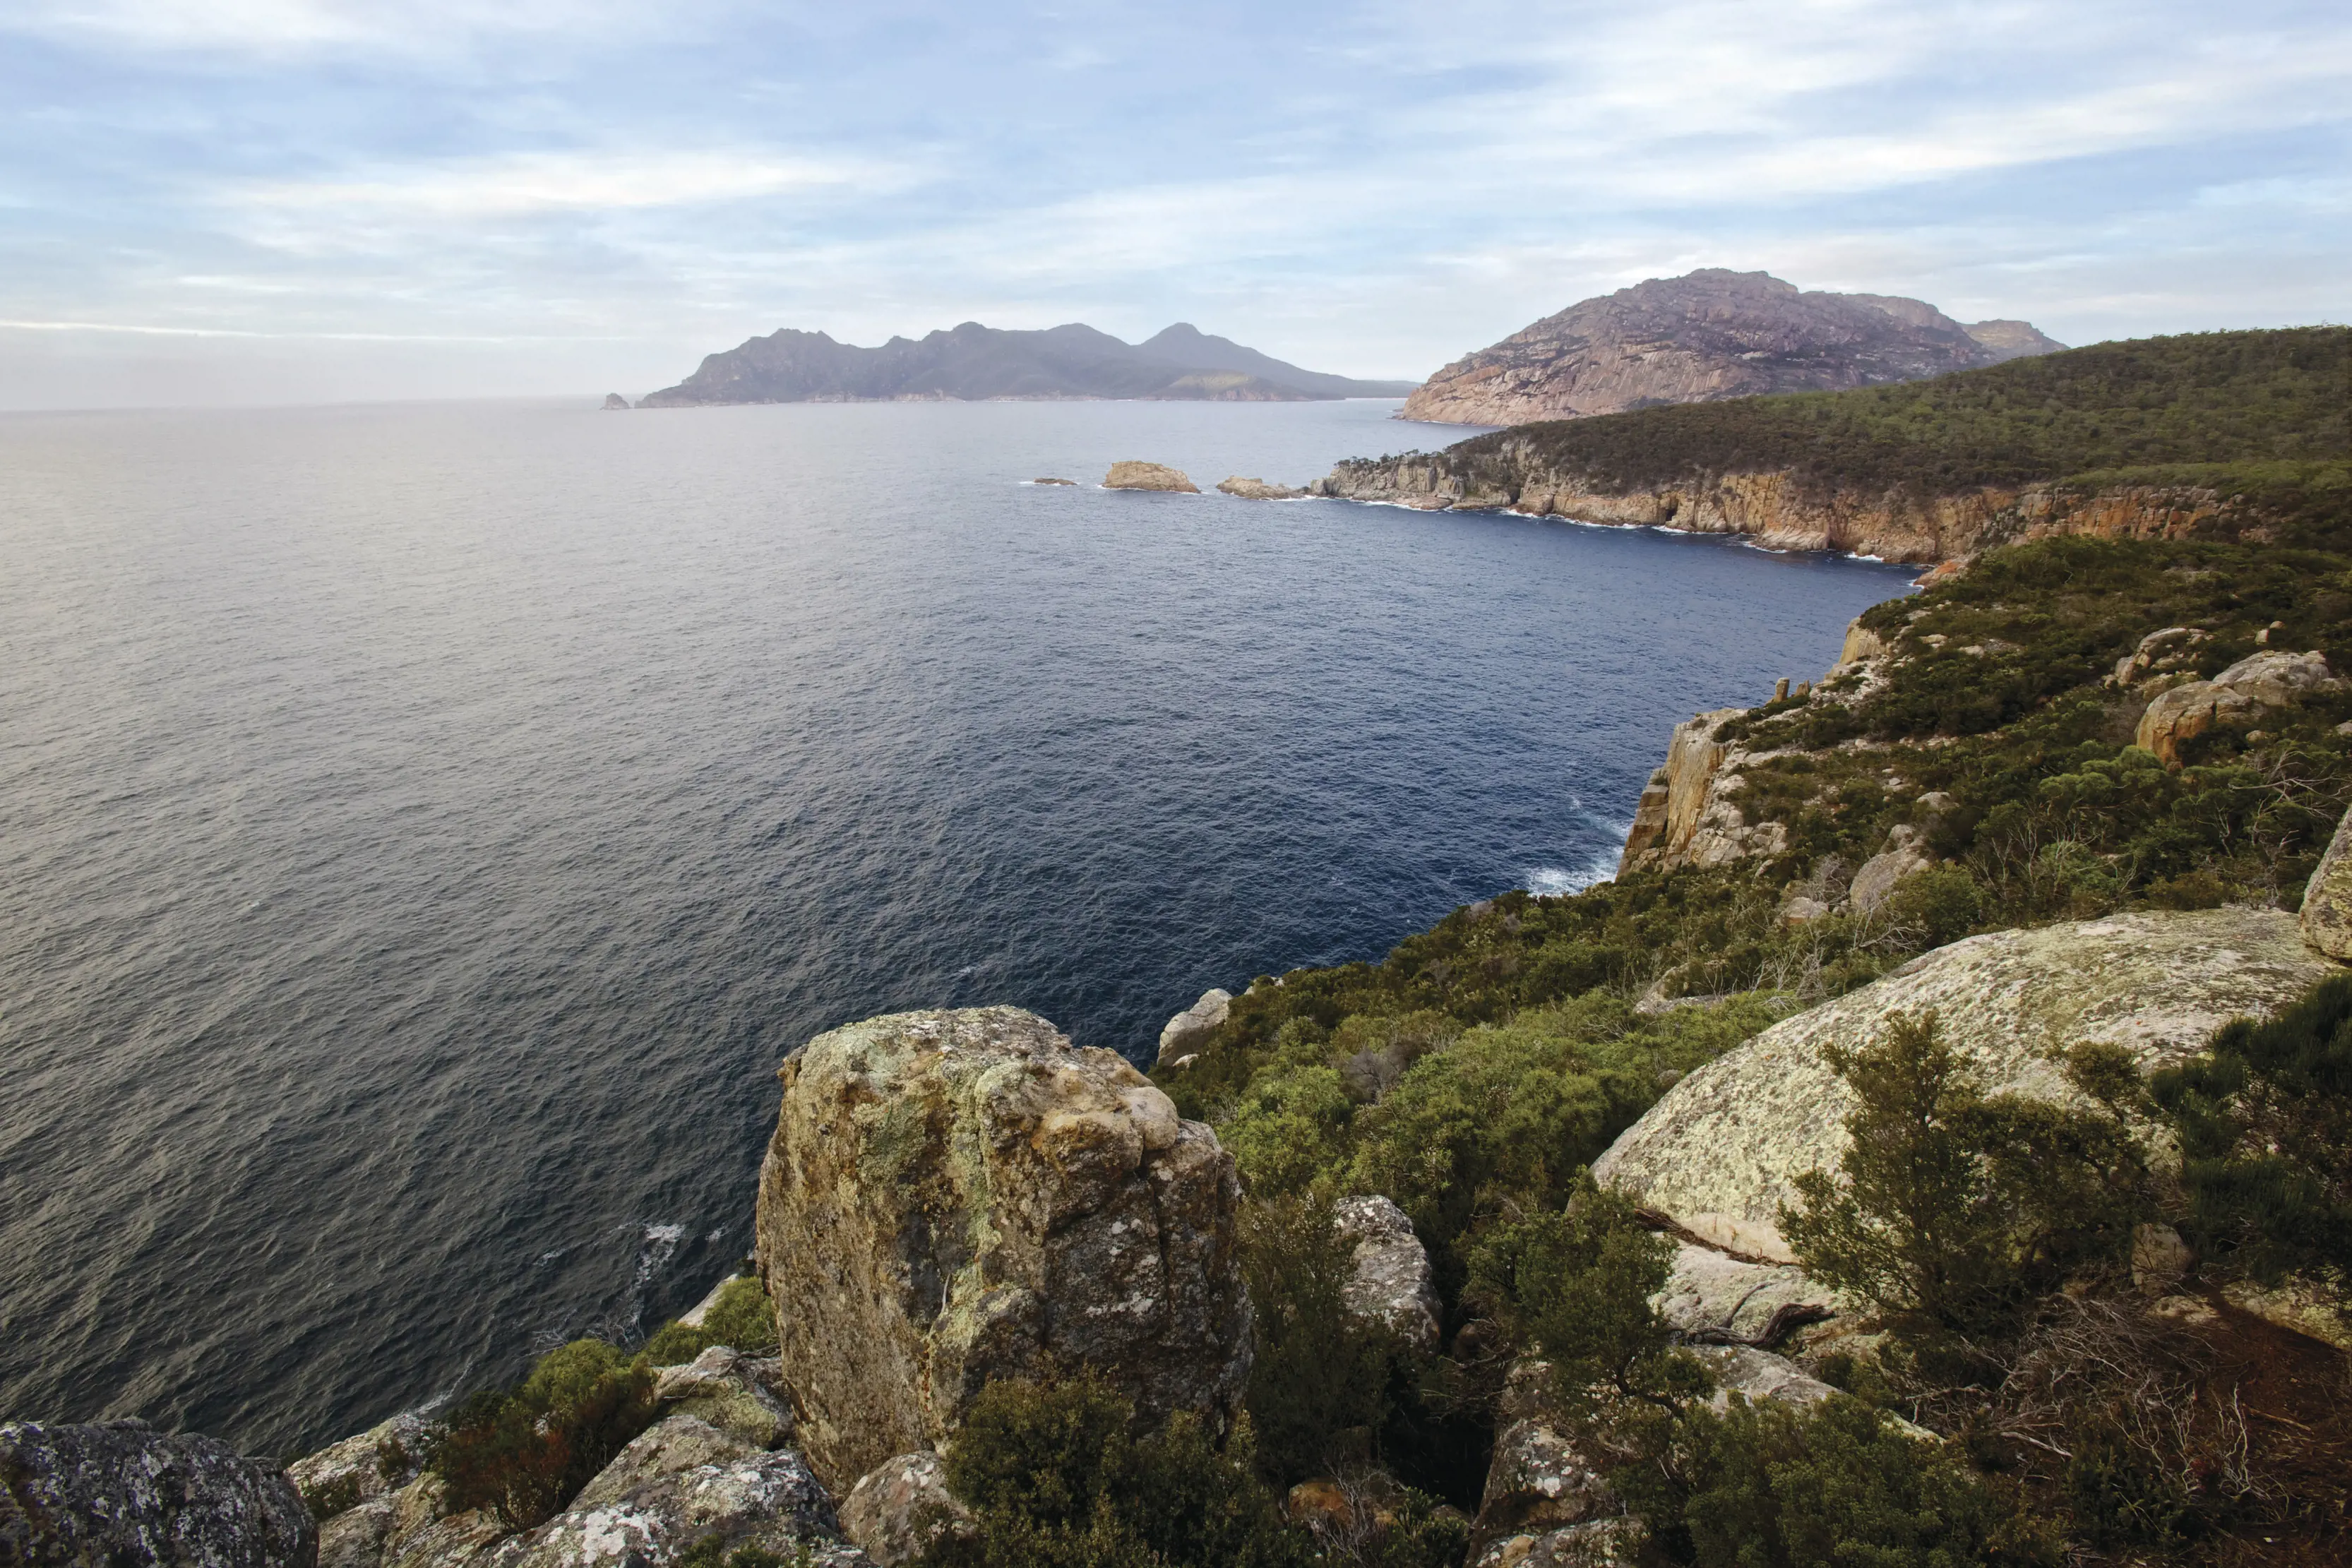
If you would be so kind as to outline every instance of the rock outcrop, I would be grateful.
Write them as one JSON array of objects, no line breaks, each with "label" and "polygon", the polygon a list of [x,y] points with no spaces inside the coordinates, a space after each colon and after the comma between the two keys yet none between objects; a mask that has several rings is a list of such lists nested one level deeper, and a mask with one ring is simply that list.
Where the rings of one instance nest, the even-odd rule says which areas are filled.
[{"label": "rock outcrop", "polygon": [[1767,274],[1705,268],[1677,278],[1652,280],[1578,304],[1442,369],[1410,396],[1399,418],[1443,423],[1505,425],[1769,392],[1836,390],[1933,376],[2063,348],[2021,321],[1990,321],[1968,328],[1915,298],[1803,291]]},{"label": "rock outcrop", "polygon": [[1111,465],[1102,484],[1103,488],[1199,494],[1198,488],[1181,471],[1159,464],[1132,460],[1121,460]]},{"label": "rock outcrop", "polygon": [[690,1546],[713,1535],[727,1552],[755,1547],[791,1561],[803,1552],[812,1568],[864,1568],[866,1558],[841,1539],[831,1499],[797,1452],[781,1450],[655,1474],[625,1489],[591,1487],[605,1500],[583,1501],[532,1530],[505,1539],[474,1560],[483,1568],[627,1568],[673,1561]]},{"label": "rock outcrop", "polygon": [[91,1568],[117,1564],[170,1564],[176,1568],[313,1568],[319,1554],[319,1531],[293,1482],[270,1467],[245,1458],[209,1437],[162,1433],[135,1419],[87,1425],[28,1423],[0,1424],[0,1561],[16,1568]]},{"label": "rock outcrop", "polygon": [[1155,1065],[1171,1063],[1204,1045],[1210,1036],[1228,1019],[1233,997],[1223,988],[1212,988],[1189,1008],[1171,1017],[1160,1033]]},{"label": "rock outcrop", "polygon": [[1065,477],[1049,476],[1038,476],[1028,481],[1032,486],[1051,486],[1076,487],[1076,481]]},{"label": "rock outcrop", "polygon": [[2241,519],[2228,497],[2199,486],[2120,486],[2093,491],[2058,484],[1976,487],[1954,494],[1924,496],[1898,489],[1828,486],[1794,470],[1773,468],[1700,472],[1657,486],[1622,486],[1606,476],[1558,465],[1533,436],[1515,431],[1442,453],[1345,461],[1307,487],[1311,495],[1436,510],[1506,509],[1529,517],[1556,517],[1584,523],[1749,538],[1773,550],[1837,552],[1925,565],[1961,561],[1991,546],[2063,535],[2125,538],[2181,538],[2235,527],[2258,530],[2261,524]]},{"label": "rock outcrop", "polygon": [[2337,827],[2320,862],[2308,882],[2300,911],[2300,924],[2305,941],[2317,951],[2337,960],[2352,961],[2352,812],[2347,812]]},{"label": "rock outcrop", "polygon": [[421,1472],[438,1430],[434,1423],[415,1414],[403,1414],[289,1465],[286,1473],[315,1515],[328,1519],[349,1508],[390,1495],[411,1483]]},{"label": "rock outcrop", "polygon": [[2335,967],[2306,948],[2295,917],[2275,911],[2227,908],[2192,913],[2146,913],[1970,937],[1920,956],[1874,984],[1784,1020],[1678,1082],[1595,1163],[1594,1174],[1703,1235],[1716,1220],[1731,1221],[1751,1252],[1790,1261],[1776,1228],[1779,1207],[1795,1199],[1794,1177],[1811,1169],[1834,1170],[1843,1149],[1852,1093],[1822,1056],[1824,1046],[1871,1040],[1892,1013],[1937,1012],[1944,1037],[1970,1065],[1987,1089],[2061,1100],[2070,1094],[2053,1052],[2082,1041],[2110,1041],[2128,1048],[2147,1071],[2200,1051],[2216,1028],[2236,1016],[2266,1014],[2292,1001]]},{"label": "rock outcrop", "polygon": [[1043,1019],[1015,1008],[899,1013],[821,1034],[784,1061],[782,1105],[761,1176],[756,1241],[800,1415],[798,1434],[819,1476],[844,1489],[887,1458],[944,1441],[984,1382],[1088,1366],[1133,1401],[1146,1420],[1192,1408],[1222,1423],[1236,1407],[1252,1357],[1249,1307],[1234,1252],[1239,1186],[1233,1161],[1204,1124],[1181,1121],[1168,1097],[1113,1051],[1076,1048]]},{"label": "rock outcrop", "polygon": [[604,411],[628,411],[632,406],[628,400],[617,392],[608,393],[602,405]]},{"label": "rock outcrop", "polygon": [[1736,708],[1705,712],[1675,727],[1664,764],[1653,774],[1641,797],[1617,870],[1620,876],[1640,871],[1663,871],[1683,865],[1711,866],[1728,863],[1750,854],[1777,852],[1784,846],[1784,831],[1778,823],[1750,826],[1731,797],[1741,781],[1740,767],[1751,755],[1742,747],[1715,739],[1717,727],[1748,711]]},{"label": "rock outcrop", "polygon": [[[2248,722],[2265,710],[2287,706],[2308,695],[2337,685],[2322,653],[2263,652],[2236,663],[2209,681],[2192,681],[2159,693],[2140,716],[2134,742],[2170,767],[2180,766],[2179,746],[2214,727]],[[2150,640],[2143,640],[2141,653],[2149,652]]]},{"label": "rock outcrop", "polygon": [[715,1345],[704,1350],[692,1364],[663,1369],[654,1390],[658,1404],[673,1413],[699,1419],[752,1448],[768,1449],[782,1446],[793,1436],[794,1419],[780,1359],[750,1357],[728,1346]]},{"label": "rock outcrop", "polygon": [[950,1491],[944,1463],[938,1454],[925,1450],[895,1457],[861,1478],[840,1509],[845,1534],[880,1568],[895,1568],[918,1557],[944,1534],[963,1530],[970,1524],[970,1511]]},{"label": "rock outcrop", "polygon": [[1276,500],[1299,498],[1308,494],[1306,490],[1269,483],[1260,478],[1233,476],[1220,482],[1215,487],[1221,492],[1238,498],[1256,500]]},{"label": "rock outcrop", "polygon": [[1384,1195],[1342,1198],[1332,1209],[1335,1230],[1352,1244],[1353,1272],[1342,1294],[1349,1313],[1380,1324],[1419,1350],[1433,1353],[1439,1343],[1438,1301],[1427,1253],[1403,1211]]}]

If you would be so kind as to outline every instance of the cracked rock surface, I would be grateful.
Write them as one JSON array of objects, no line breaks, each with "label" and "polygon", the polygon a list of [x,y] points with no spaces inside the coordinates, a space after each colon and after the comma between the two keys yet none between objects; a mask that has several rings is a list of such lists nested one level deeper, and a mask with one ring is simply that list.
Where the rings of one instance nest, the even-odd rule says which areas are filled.
[{"label": "cracked rock surface", "polygon": [[843,1492],[887,1458],[941,1444],[985,1382],[1090,1366],[1150,1420],[1187,1408],[1222,1423],[1237,1408],[1252,1357],[1249,1308],[1234,1248],[1239,1186],[1233,1162],[1205,1124],[1181,1121],[1168,1097],[1113,1051],[1076,1048],[1040,1017],[1003,1007],[905,1013],[866,1020],[819,1036],[785,1061],[779,1122],[761,1170],[756,1241],[799,1411],[796,1435],[818,1477]]},{"label": "cracked rock surface", "polygon": [[134,1419],[94,1424],[0,1424],[0,1563],[29,1568],[156,1563],[181,1568],[313,1568],[319,1553],[319,1532],[293,1482],[273,1466],[242,1457],[216,1438],[163,1433]]}]

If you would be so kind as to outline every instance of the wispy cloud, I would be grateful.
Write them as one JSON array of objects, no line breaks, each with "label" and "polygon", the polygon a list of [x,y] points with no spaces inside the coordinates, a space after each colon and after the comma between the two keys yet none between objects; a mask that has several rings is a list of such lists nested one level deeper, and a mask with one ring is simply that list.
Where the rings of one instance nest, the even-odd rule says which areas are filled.
[{"label": "wispy cloud", "polygon": [[458,221],[556,212],[593,212],[693,205],[816,190],[853,188],[872,193],[900,189],[917,176],[911,168],[872,158],[782,154],[760,149],[517,152],[316,180],[265,182],[230,187],[222,193],[231,204],[287,214],[347,213]]},{"label": "wispy cloud", "polygon": [[675,379],[699,351],[790,323],[865,341],[973,317],[1015,326],[1078,319],[1134,334],[1180,318],[1359,374],[1424,371],[1587,294],[1703,264],[1768,267],[1803,285],[1918,294],[1969,315],[2029,315],[2063,338],[2352,313],[2340,256],[2352,251],[2352,16],[2326,0],[1996,0],[1969,5],[1898,0],[1303,0],[1283,6],[1212,0],[1179,9],[875,0],[857,8],[720,0],[669,12],[625,0],[0,0],[0,314],[19,322],[149,323],[154,330],[488,342],[615,334],[666,358],[614,382]]}]

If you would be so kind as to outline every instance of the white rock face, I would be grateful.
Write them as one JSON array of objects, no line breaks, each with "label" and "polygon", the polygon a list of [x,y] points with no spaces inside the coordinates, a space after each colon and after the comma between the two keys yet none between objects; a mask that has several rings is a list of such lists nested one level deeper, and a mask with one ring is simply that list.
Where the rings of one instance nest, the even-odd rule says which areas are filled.
[{"label": "white rock face", "polygon": [[1427,1352],[1436,1349],[1440,1333],[1433,1274],[1426,1251],[1402,1209],[1385,1196],[1346,1197],[1334,1206],[1334,1225],[1339,1233],[1353,1242],[1353,1273],[1342,1295],[1349,1312],[1381,1323],[1415,1346]]},{"label": "white rock face", "polygon": [[1852,1095],[1821,1054],[1827,1044],[1858,1045],[1874,1037],[1892,1012],[1937,1011],[1945,1038],[1971,1065],[1989,1092],[2012,1091],[2055,1101],[2070,1094],[2054,1053],[2081,1041],[2110,1041],[2128,1048],[2147,1071],[2199,1052],[2220,1025],[2239,1015],[2268,1015],[2337,968],[2306,948],[2295,917],[2278,912],[2233,908],[2189,913],[2147,913],[1977,936],[1925,954],[1869,987],[1784,1020],[1679,1082],[1597,1161],[1593,1172],[1703,1235],[1740,1234],[1740,1249],[1776,1258],[1778,1208],[1795,1198],[1794,1177],[1811,1169],[1834,1170],[1844,1147]]},{"label": "white rock face", "polygon": [[1160,1038],[1157,1062],[1171,1063],[1204,1044],[1211,1034],[1227,1020],[1233,998],[1226,990],[1212,988],[1191,1007],[1172,1016],[1164,1026]]}]

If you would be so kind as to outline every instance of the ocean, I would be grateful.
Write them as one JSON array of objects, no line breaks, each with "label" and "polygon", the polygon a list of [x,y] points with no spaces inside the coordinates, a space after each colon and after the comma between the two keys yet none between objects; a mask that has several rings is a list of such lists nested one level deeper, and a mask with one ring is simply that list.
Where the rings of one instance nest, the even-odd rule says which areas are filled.
[{"label": "ocean", "polygon": [[1604,875],[1674,722],[1827,668],[1849,617],[1906,587],[1902,570],[1663,533],[1346,504],[1105,492],[1096,483],[1121,457],[1303,484],[1341,457],[1445,444],[1467,432],[1392,423],[1393,404],[925,403],[601,412],[589,401],[0,416],[0,1418],[141,1417],[285,1455],[520,1370],[534,1352],[583,1333],[636,1336],[691,1301],[744,1252],[780,1057],[826,1027],[898,1009],[1011,1002],[1148,1063],[1160,1023],[1209,986],[1380,954],[1460,904],[1516,886],[1559,893]]}]

